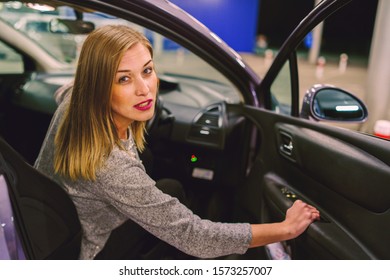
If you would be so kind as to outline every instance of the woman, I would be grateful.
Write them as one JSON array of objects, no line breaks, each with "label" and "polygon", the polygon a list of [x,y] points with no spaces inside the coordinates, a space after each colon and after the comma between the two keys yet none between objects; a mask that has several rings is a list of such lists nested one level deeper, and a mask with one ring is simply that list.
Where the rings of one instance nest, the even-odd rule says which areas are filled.
[{"label": "woman", "polygon": [[[163,193],[146,173],[137,152],[144,150],[144,134],[145,122],[153,116],[158,88],[158,79],[154,68],[152,48],[149,41],[140,33],[126,26],[104,26],[91,33],[83,44],[75,77],[72,93],[65,97],[54,116],[36,164],[37,168],[60,183],[70,195],[76,206],[83,230],[80,259],[94,259],[104,248],[112,232],[130,219],[155,236],[190,255],[202,258],[209,258],[236,253],[243,254],[249,248],[297,237],[315,220],[320,218],[317,209],[300,201],[296,202],[287,212],[285,220],[281,223],[252,225],[245,223],[216,223],[201,219],[180,203],[178,199]],[[119,242],[125,244],[130,241],[125,238]]]}]

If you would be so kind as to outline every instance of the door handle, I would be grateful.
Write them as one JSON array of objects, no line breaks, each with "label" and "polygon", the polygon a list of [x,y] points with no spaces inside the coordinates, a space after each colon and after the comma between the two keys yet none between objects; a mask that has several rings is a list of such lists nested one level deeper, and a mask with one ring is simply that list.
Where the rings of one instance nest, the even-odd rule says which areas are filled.
[{"label": "door handle", "polygon": [[282,148],[283,152],[289,155],[291,155],[293,151],[293,144],[291,139],[290,142],[287,144],[282,144]]},{"label": "door handle", "polygon": [[279,131],[279,138],[278,136],[279,144],[279,150],[282,155],[288,157],[289,159],[293,159],[294,157],[294,142],[292,137],[293,136],[284,131]]}]

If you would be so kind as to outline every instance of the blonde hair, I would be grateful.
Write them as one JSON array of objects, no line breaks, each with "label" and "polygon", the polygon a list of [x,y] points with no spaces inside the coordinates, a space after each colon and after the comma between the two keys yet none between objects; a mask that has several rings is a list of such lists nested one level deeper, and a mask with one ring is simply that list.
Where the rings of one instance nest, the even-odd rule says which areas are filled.
[{"label": "blonde hair", "polygon": [[[121,59],[125,52],[137,43],[145,45],[153,58],[153,52],[151,44],[143,34],[129,27],[122,25],[107,25],[94,30],[86,39],[83,45],[78,62],[71,99],[55,138],[55,145],[54,168],[56,173],[74,180],[79,179],[96,180],[96,171],[104,164],[104,158],[108,156],[116,144],[123,150],[113,119],[111,107],[111,92],[113,80]],[[144,148],[145,142],[144,134],[145,130],[145,122],[133,121],[130,128],[137,147],[141,152]]]}]

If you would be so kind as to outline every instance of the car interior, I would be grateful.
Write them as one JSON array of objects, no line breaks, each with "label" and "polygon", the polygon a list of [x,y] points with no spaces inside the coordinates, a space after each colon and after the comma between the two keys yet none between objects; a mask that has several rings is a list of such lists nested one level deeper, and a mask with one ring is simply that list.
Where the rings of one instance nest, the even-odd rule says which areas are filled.
[{"label": "car interior", "polygon": [[[233,103],[241,102],[235,88],[223,82],[226,78],[214,71],[218,77],[213,80],[172,73],[161,64],[159,95],[155,117],[147,123],[147,131],[148,150],[141,156],[150,175],[156,180],[164,178],[174,178],[184,183],[192,210],[202,217],[219,221],[232,221],[234,217],[230,208],[234,203],[235,193],[234,187],[247,167],[237,164],[242,161],[247,162],[246,153],[239,152],[246,147],[247,138],[243,136],[243,131],[250,129],[241,117],[229,112],[229,122],[227,118],[226,102]],[[7,42],[3,41],[5,57],[21,65],[17,67],[15,73],[2,73],[0,86],[1,110],[0,134],[2,138],[1,152],[4,158],[4,172],[17,221],[16,227],[20,233],[26,257],[30,259],[76,258],[78,247],[74,246],[80,239],[79,225],[73,220],[75,212],[71,204],[54,183],[31,168],[38,154],[53,114],[57,106],[54,97],[54,92],[73,77],[72,68],[63,71],[45,72],[39,61]],[[84,30],[75,25],[75,20],[63,21],[74,34],[84,34]],[[196,68],[196,63],[204,63],[190,54],[188,58]],[[167,52],[166,57],[176,59],[176,52]],[[37,190],[37,197],[29,198],[27,206],[24,197],[29,195],[33,196]],[[50,207],[59,207],[58,200],[65,204],[62,209]],[[33,187],[33,194],[24,194]],[[55,240],[49,240],[51,235],[59,237]],[[40,229],[50,227],[44,234]],[[65,212],[69,212],[68,216],[62,217]],[[228,178],[222,174],[231,174]],[[178,68],[185,68],[178,63]],[[10,178],[17,178],[14,183]]]},{"label": "car interior", "polygon": [[[160,81],[159,95],[155,116],[147,125],[147,154],[143,154],[147,171],[153,179],[174,178],[183,183],[191,210],[199,216],[213,221],[261,223],[283,221],[287,209],[298,198],[316,206],[321,211],[321,220],[314,223],[298,238],[281,244],[292,259],[390,259],[388,232],[390,228],[390,149],[388,141],[358,132],[324,124],[328,122],[363,123],[370,114],[363,102],[350,92],[333,85],[319,85],[315,82],[303,93],[298,82],[300,73],[297,50],[305,35],[330,15],[348,7],[349,0],[325,1],[302,21],[286,41],[265,76],[260,79],[234,59],[228,60],[215,43],[210,42],[194,27],[171,24],[168,19],[186,17],[169,5],[164,12],[158,7],[147,6],[142,9],[131,1],[118,1],[117,6],[94,0],[77,6],[71,1],[45,1],[49,5],[58,4],[56,12],[33,12],[56,28],[39,38],[45,42],[43,47],[28,33],[15,27],[15,12],[19,16],[24,5],[19,8],[8,6],[0,11],[0,117],[0,175],[1,201],[9,199],[15,220],[16,237],[19,236],[23,253],[8,252],[6,257],[34,259],[77,259],[81,235],[77,214],[71,201],[60,187],[32,167],[38,154],[57,104],[54,98],[55,90],[72,80],[78,49],[87,32],[105,22],[114,22],[139,27],[156,47],[155,58]],[[266,246],[250,250],[244,255],[226,257],[236,259],[272,259]],[[71,39],[72,52],[65,52],[58,46],[50,50],[64,36]],[[157,14],[170,12],[169,17],[152,17]],[[4,236],[0,235],[0,249],[5,246]],[[60,19],[61,26],[54,25],[53,16]],[[96,11],[89,12],[94,4]]]}]

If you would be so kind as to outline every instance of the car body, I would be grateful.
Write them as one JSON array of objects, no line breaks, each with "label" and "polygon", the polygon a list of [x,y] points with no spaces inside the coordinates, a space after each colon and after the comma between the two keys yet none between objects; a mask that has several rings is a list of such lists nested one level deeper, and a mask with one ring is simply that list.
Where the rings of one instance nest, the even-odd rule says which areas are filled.
[{"label": "car body", "polygon": [[[201,217],[216,221],[261,223],[281,221],[287,209],[297,197],[320,209],[322,220],[312,224],[302,236],[284,244],[294,259],[390,259],[389,219],[390,197],[390,147],[388,141],[354,131],[326,125],[317,121],[362,122],[367,118],[367,110],[360,100],[344,90],[329,86],[337,97],[331,101],[334,107],[347,100],[359,108],[359,115],[351,117],[341,114],[330,117],[317,114],[321,94],[315,85],[306,95],[300,91],[298,84],[299,75],[297,53],[298,46],[312,28],[340,9],[348,9],[349,0],[325,0],[315,7],[287,39],[264,77],[259,77],[243,59],[214,33],[191,16],[170,2],[161,0],[105,1],[48,1],[47,5],[75,7],[82,12],[95,11],[85,15],[85,20],[96,21],[96,25],[104,24],[104,19],[123,20],[145,32],[154,44],[156,55],[155,59],[161,82],[159,96],[162,103],[147,137],[148,147],[153,155],[153,166],[147,169],[153,179],[171,177],[181,181],[191,202],[190,208]],[[74,62],[60,61],[41,48],[29,37],[14,30],[9,24],[0,21],[0,39],[5,47],[16,53],[22,66],[9,73],[0,73],[0,135],[32,165],[38,153],[56,105],[53,95],[58,88],[73,79]],[[271,258],[263,247],[249,250],[238,259]],[[290,101],[286,102],[279,98],[277,91],[283,91]],[[276,83],[284,86],[275,89]],[[300,109],[301,102],[307,103]]]}]

